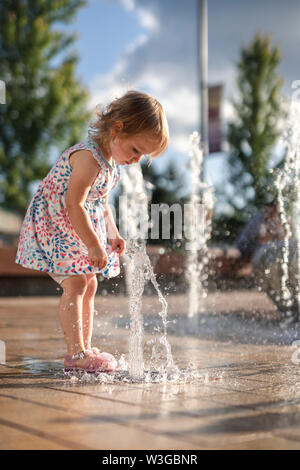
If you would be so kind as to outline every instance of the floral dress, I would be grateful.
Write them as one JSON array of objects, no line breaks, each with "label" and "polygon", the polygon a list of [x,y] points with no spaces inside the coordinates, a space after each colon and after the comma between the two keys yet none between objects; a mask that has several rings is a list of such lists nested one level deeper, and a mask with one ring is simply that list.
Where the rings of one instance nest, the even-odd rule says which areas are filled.
[{"label": "floral dress", "polygon": [[[120,178],[120,167],[114,163],[112,167],[104,157],[101,150],[94,140],[89,137],[87,139],[65,150],[47,175],[40,184],[27,210],[20,234],[16,258],[16,263],[28,268],[46,272],[67,275],[95,273],[100,273],[106,278],[118,275],[120,271],[119,262],[119,255],[111,249],[107,242],[106,226],[104,216],[104,198],[117,184]],[[85,209],[89,215],[94,229],[101,243],[105,248],[108,255],[108,265],[103,269],[91,266],[88,257],[88,249],[74,230],[69,217],[66,205],[66,197],[69,180],[72,170],[69,160],[70,155],[75,151],[84,149],[89,150],[97,161],[99,165],[99,172],[89,192],[84,205]]]}]

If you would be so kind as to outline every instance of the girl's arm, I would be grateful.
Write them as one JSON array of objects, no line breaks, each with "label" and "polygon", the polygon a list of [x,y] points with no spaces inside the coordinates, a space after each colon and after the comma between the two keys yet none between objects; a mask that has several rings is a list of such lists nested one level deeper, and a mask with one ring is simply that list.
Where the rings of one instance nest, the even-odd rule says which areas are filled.
[{"label": "girl's arm", "polygon": [[107,236],[108,240],[112,247],[112,250],[117,252],[119,255],[123,255],[125,251],[126,248],[125,241],[120,235],[116,226],[113,216],[112,212],[108,204],[108,196],[106,196],[105,199],[105,220],[106,224]]},{"label": "girl's arm", "polygon": [[105,196],[105,205],[104,203],[105,210],[104,212],[105,216],[106,228],[107,232],[107,236],[109,240],[120,237],[117,227],[115,223],[113,215],[110,207],[108,203],[108,196]]},{"label": "girl's arm", "polygon": [[88,150],[80,150],[73,154],[72,153],[73,161],[72,167],[73,169],[70,179],[66,197],[66,205],[71,222],[74,229],[83,242],[88,248],[99,245],[99,240],[97,235],[94,230],[89,216],[84,208],[84,205],[89,191],[99,172],[99,165]]}]

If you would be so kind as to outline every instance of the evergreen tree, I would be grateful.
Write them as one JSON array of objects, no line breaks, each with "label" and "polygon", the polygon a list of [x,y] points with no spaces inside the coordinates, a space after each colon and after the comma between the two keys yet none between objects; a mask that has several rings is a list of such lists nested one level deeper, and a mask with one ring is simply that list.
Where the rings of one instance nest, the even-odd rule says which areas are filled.
[{"label": "evergreen tree", "polygon": [[0,5],[0,79],[4,81],[6,86],[6,104],[0,106],[0,205],[9,209],[24,212],[31,196],[30,185],[33,181],[42,179],[49,170],[49,150],[54,147],[59,151],[81,139],[83,126],[88,118],[86,110],[87,92],[75,77],[75,67],[78,60],[72,46],[76,38],[65,30],[65,25],[73,19],[78,9],[85,4],[85,0],[1,0]]},{"label": "evergreen tree", "polygon": [[164,203],[170,205],[183,201],[182,197],[180,197],[180,193],[183,189],[185,184],[185,175],[178,171],[178,167],[171,160],[163,172],[159,171],[154,160],[149,166],[145,161],[141,165],[143,174],[145,181],[150,183],[153,185],[151,203],[154,204],[160,204]]},{"label": "evergreen tree", "polygon": [[229,202],[233,208],[238,219],[244,219],[256,210],[262,207],[273,198],[272,175],[270,171],[270,161],[276,140],[280,134],[280,124],[284,115],[283,104],[280,95],[282,81],[277,72],[277,68],[280,61],[280,52],[278,47],[272,47],[270,36],[264,38],[261,34],[257,34],[248,47],[241,50],[241,56],[238,66],[238,78],[237,82],[239,97],[233,104],[236,112],[237,120],[229,124],[228,133],[228,141],[230,145],[230,155],[229,162],[231,175],[230,180],[233,186],[233,195]]}]

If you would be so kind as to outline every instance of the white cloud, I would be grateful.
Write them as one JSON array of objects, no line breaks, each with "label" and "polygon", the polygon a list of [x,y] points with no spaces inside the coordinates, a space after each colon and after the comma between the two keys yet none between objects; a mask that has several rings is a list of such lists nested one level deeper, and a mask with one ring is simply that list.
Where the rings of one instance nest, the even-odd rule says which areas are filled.
[{"label": "white cloud", "polygon": [[181,127],[194,127],[197,123],[198,117],[199,99],[197,93],[193,90],[189,89],[187,86],[181,85],[176,89],[172,89],[166,90],[166,96],[164,100],[166,111],[170,119],[177,123]]},{"label": "white cloud", "polygon": [[134,0],[121,0],[122,5],[123,3],[124,8],[130,11],[134,10],[135,4],[134,5]]},{"label": "white cloud", "polygon": [[151,30],[155,30],[159,28],[159,23],[158,18],[155,17],[151,12],[144,8],[137,8],[137,13],[142,26],[146,28]]},{"label": "white cloud", "polygon": [[[178,50],[183,39],[191,38],[191,28],[183,20],[183,26],[189,33],[182,36],[183,31],[178,35],[178,20],[176,16],[178,4],[174,10],[174,4],[168,0],[164,0],[163,4],[157,0],[150,2],[144,2],[140,0],[120,0],[122,5],[136,16],[140,26],[144,28],[144,32],[136,38],[134,42],[126,45],[122,57],[108,74],[98,76],[90,85],[92,107],[100,103],[105,105],[117,96],[121,95],[129,89],[134,88],[150,93],[158,99],[165,108],[170,128],[171,144],[177,151],[187,153],[189,133],[198,127],[198,99],[195,76],[195,64],[193,70],[191,58],[192,51],[190,46],[190,59],[185,53],[184,62],[181,50],[178,62],[169,49],[170,45]],[[183,66],[187,59],[190,62],[185,69]],[[165,19],[162,23],[161,18]],[[192,14],[191,10],[189,18]]]},{"label": "white cloud", "polygon": [[139,6],[138,3],[133,0],[120,0],[125,9],[132,12],[137,15],[139,21],[141,25],[147,29],[154,30],[158,28],[159,26],[159,22],[158,17],[155,16],[149,9],[142,7]]},{"label": "white cloud", "polygon": [[[131,88],[137,88],[153,94],[165,107],[172,137],[171,144],[181,154],[187,147],[188,135],[198,127],[199,104],[198,99],[198,68],[197,0],[186,2],[178,0],[120,0],[122,6],[135,16],[144,31],[134,42],[126,46],[122,57],[109,74],[101,75],[91,84],[92,100],[93,105],[99,102],[107,102]],[[210,0],[208,7],[209,22],[208,26],[209,36],[209,83],[225,83],[222,115],[226,119],[235,117],[229,98],[233,98],[235,93],[236,65],[239,58],[240,47],[248,43],[259,28],[265,34],[272,32],[274,37],[273,44],[281,42],[284,55],[283,65],[290,82],[298,77],[296,71],[298,65],[296,45],[300,35],[296,20],[300,7],[296,1],[290,0],[289,9],[280,0],[241,2],[237,0]]]},{"label": "white cloud", "polygon": [[136,40],[131,43],[127,44],[125,48],[125,54],[131,55],[129,54],[134,54],[137,48],[142,46],[145,45],[149,38],[148,37],[146,34],[142,33],[136,39]]}]

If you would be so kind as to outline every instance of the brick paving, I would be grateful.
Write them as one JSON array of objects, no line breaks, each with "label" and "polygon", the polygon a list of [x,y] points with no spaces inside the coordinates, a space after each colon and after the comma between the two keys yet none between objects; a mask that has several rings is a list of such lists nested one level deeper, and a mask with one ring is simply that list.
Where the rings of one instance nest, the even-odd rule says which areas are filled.
[{"label": "brick paving", "polygon": [[[290,345],[297,336],[297,329],[283,329],[278,325],[276,311],[265,295],[256,291],[211,292],[203,305],[203,312],[195,319],[186,318],[187,297],[183,295],[168,295],[169,313],[169,340],[176,363],[183,372],[192,365],[199,373],[199,378],[183,383],[170,382],[164,383],[101,383],[94,380],[83,381],[63,376],[61,360],[64,354],[64,346],[57,318],[58,297],[21,297],[0,299],[0,338],[6,344],[6,363],[0,366],[0,449],[256,449],[300,449],[300,366],[293,364],[291,358],[295,349]],[[97,296],[94,343],[103,349],[115,354],[119,360],[123,354],[128,360],[128,304],[125,296]],[[145,296],[143,304],[145,323],[145,359],[147,363],[159,319],[159,303],[154,296]]]}]

